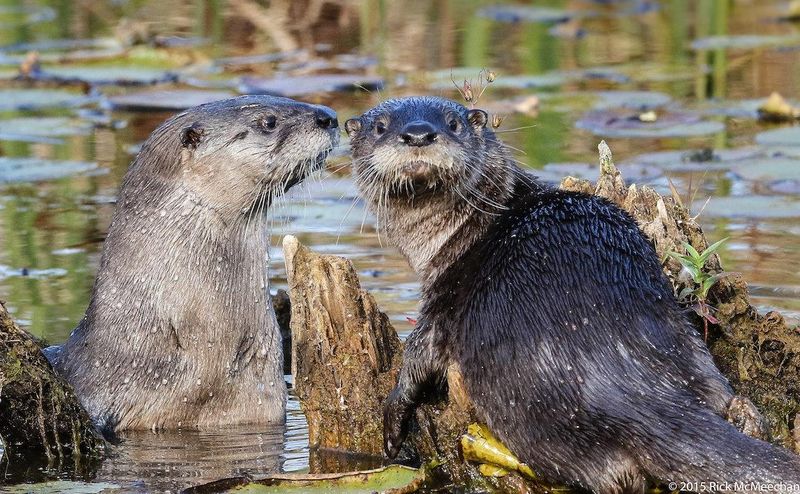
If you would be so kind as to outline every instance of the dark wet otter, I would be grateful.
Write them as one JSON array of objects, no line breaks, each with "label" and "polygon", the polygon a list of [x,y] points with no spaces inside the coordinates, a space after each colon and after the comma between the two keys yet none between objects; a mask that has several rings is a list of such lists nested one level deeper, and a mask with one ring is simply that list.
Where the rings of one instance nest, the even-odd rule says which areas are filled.
[{"label": "dark wet otter", "polygon": [[487,114],[437,97],[390,100],[345,124],[352,141],[356,182],[390,241],[397,245],[421,277],[423,300],[417,326],[407,341],[400,378],[385,407],[385,448],[394,457],[404,439],[412,412],[419,402],[442,390],[448,364],[457,363],[477,414],[506,445],[549,482],[578,486],[602,493],[627,491],[642,492],[649,481],[800,481],[800,460],[795,454],[742,434],[723,418],[734,395],[699,336],[677,304],[653,248],[630,216],[605,199],[549,188],[524,173],[486,125]]},{"label": "dark wet otter", "polygon": [[148,138],[123,180],[86,315],[53,360],[75,388],[84,406],[101,427],[112,429],[146,429],[206,427],[248,423],[280,423],[284,420],[286,391],[283,379],[280,333],[270,301],[266,268],[268,241],[264,218],[272,200],[319,167],[338,141],[337,119],[332,110],[283,98],[250,95],[195,107],[166,121]]}]

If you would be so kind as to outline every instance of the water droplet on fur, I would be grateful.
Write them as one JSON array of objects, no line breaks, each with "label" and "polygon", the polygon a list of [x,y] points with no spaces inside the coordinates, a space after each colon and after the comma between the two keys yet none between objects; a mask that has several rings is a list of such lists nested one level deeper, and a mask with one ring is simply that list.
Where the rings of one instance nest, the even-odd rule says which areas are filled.
[{"label": "water droplet on fur", "polygon": [[585,317],[584,317],[582,321],[584,325],[588,325],[589,323],[589,319]]},{"label": "water droplet on fur", "polygon": [[126,377],[123,382],[125,383],[123,384],[128,384],[130,381],[130,377]]},{"label": "water droplet on fur", "polygon": [[101,364],[100,361],[95,361],[94,364],[95,367],[98,368],[102,365]]}]

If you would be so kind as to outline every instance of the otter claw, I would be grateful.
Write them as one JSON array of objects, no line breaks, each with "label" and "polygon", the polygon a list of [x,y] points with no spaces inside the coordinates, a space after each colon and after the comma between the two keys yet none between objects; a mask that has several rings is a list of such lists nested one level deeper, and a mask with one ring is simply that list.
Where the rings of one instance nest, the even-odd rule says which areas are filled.
[{"label": "otter claw", "polygon": [[384,449],[387,455],[390,459],[394,459],[399,453],[403,443],[408,433],[410,419],[414,408],[413,404],[404,399],[396,387],[390,394],[385,403],[384,408]]}]

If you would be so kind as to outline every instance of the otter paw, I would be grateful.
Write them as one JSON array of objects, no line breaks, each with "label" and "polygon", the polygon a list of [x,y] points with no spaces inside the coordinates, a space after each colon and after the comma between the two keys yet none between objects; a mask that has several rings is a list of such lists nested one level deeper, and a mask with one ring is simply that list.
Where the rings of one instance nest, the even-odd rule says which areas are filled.
[{"label": "otter paw", "polygon": [[414,410],[414,405],[403,397],[399,388],[395,388],[387,398],[384,404],[384,449],[388,457],[392,459],[397,456],[408,433],[411,416]]}]

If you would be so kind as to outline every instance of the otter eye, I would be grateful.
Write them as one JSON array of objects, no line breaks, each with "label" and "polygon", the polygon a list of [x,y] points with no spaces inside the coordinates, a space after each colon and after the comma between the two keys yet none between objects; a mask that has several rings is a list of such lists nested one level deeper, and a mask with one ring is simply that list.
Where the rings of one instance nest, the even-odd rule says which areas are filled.
[{"label": "otter eye", "polygon": [[270,116],[265,117],[261,120],[261,124],[264,128],[269,130],[273,130],[276,128],[277,124],[277,120],[275,116],[274,115],[270,115]]},{"label": "otter eye", "polygon": [[459,123],[457,119],[453,118],[448,122],[449,129],[454,132],[458,131],[459,127]]},{"label": "otter eye", "polygon": [[386,125],[382,122],[378,121],[375,125],[375,130],[376,134],[381,135],[385,133],[386,131]]}]

